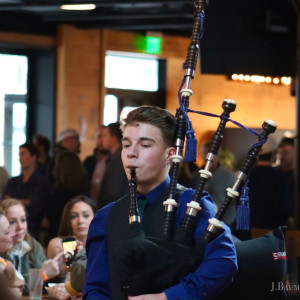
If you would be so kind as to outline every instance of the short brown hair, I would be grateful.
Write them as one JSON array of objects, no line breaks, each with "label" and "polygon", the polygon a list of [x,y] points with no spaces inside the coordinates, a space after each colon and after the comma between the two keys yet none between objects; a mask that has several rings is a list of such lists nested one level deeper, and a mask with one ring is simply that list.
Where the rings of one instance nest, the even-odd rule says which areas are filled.
[{"label": "short brown hair", "polygon": [[128,113],[127,117],[123,120],[121,128],[123,132],[127,125],[134,124],[138,122],[149,124],[154,126],[160,129],[163,137],[166,142],[167,146],[173,146],[175,130],[176,128],[176,119],[168,110],[160,108],[156,106],[148,106],[144,105],[139,107],[140,108],[135,109]]}]

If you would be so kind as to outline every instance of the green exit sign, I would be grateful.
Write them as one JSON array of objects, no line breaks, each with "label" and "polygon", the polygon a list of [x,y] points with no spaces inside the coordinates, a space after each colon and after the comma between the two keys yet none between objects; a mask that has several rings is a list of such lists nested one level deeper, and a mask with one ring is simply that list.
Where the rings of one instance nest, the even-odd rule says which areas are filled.
[{"label": "green exit sign", "polygon": [[162,39],[163,38],[159,37],[146,36],[145,39],[145,52],[147,53],[156,54],[160,54],[161,52],[162,43]]}]

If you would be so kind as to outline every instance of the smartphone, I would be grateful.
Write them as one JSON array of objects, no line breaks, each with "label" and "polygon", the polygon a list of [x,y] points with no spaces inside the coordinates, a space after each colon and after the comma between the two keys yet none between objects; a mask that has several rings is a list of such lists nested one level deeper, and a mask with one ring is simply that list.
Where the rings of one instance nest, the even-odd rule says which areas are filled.
[{"label": "smartphone", "polygon": [[66,265],[68,268],[71,265],[77,252],[77,243],[75,238],[73,237],[66,237],[62,239],[62,243],[64,256]]}]

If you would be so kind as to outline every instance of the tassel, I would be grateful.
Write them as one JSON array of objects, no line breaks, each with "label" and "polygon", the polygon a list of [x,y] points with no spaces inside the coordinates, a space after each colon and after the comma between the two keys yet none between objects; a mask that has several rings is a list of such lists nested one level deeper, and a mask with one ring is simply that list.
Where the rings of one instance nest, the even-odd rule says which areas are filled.
[{"label": "tassel", "polygon": [[197,158],[197,141],[194,130],[193,129],[191,125],[191,123],[189,120],[189,125],[190,129],[187,130],[186,135],[187,138],[186,143],[185,153],[184,162],[186,163],[191,162],[195,162]]},{"label": "tassel", "polygon": [[248,231],[250,228],[250,214],[249,199],[248,192],[249,194],[248,179],[242,189],[242,195],[240,196],[239,203],[237,210],[237,222],[236,229],[242,231]]}]

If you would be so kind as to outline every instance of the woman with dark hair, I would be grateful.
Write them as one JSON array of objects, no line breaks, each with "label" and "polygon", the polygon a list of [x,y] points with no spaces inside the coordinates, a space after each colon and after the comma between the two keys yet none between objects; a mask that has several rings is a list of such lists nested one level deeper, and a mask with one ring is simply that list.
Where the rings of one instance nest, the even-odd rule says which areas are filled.
[{"label": "woman with dark hair", "polygon": [[58,232],[58,237],[53,238],[48,244],[47,253],[47,257],[50,258],[55,257],[58,253],[62,251],[62,238],[72,236],[76,238],[77,242],[77,250],[82,249],[85,244],[87,236],[90,223],[96,211],[96,205],[94,201],[90,198],[84,195],[80,195],[75,197],[68,201],[64,208],[61,219]]},{"label": "woman with dark hair", "polygon": [[59,153],[56,158],[55,165],[53,172],[54,180],[54,185],[51,193],[50,200],[47,206],[47,217],[49,221],[49,229],[48,236],[49,240],[57,235],[58,231],[58,227],[60,223],[61,218],[64,207],[69,200],[78,195],[88,195],[87,180],[86,175],[84,169],[80,160],[77,154],[73,152],[65,150]]},{"label": "woman with dark hair", "polygon": [[[62,240],[65,237],[75,237],[77,242],[77,254],[71,267],[71,286],[76,290],[80,292],[83,286],[85,277],[86,256],[85,251],[85,245],[90,223],[96,212],[96,204],[92,199],[84,195],[80,195],[68,201],[64,208],[58,232],[58,237],[52,239],[49,243],[47,250],[47,257],[50,259],[56,256],[63,251]],[[47,289],[50,294],[54,295],[60,287],[56,287],[55,289]],[[65,275],[66,269],[61,272],[60,276]]]}]

